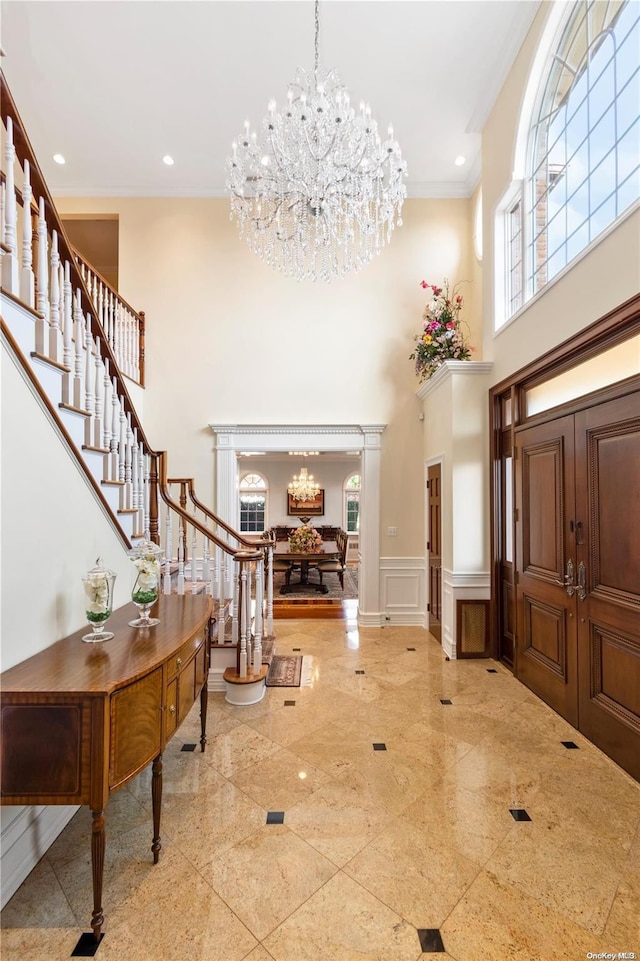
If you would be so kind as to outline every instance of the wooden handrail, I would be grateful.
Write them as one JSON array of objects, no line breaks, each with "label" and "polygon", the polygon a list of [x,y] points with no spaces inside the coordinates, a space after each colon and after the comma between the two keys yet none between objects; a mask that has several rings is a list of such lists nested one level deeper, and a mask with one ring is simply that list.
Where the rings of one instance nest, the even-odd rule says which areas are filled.
[{"label": "wooden handrail", "polygon": [[[58,248],[61,262],[68,261],[72,284],[80,293],[83,312],[89,315],[92,335],[99,340],[104,360],[109,362],[111,377],[116,379],[118,395],[121,399],[124,412],[131,416],[131,427],[136,430],[138,440],[151,459],[149,508],[150,532],[153,539],[158,539],[158,494],[167,505],[228,554],[234,554],[237,550],[191,516],[171,498],[167,485],[166,452],[157,452],[150,444],[131,398],[113,350],[108,341],[78,264],[78,259],[86,263],[69,240],[44,178],[13,98],[3,71],[0,70],[0,115],[5,125],[10,117],[13,127],[13,137],[16,156],[22,167],[27,160],[30,166],[30,181],[34,196],[38,195],[43,201],[48,229],[55,229],[58,235]],[[194,504],[211,520],[248,549],[255,549],[255,544],[243,537],[197,499],[191,478],[188,492]],[[3,323],[2,329],[53,416],[63,436],[73,446],[72,442],[53,407],[38,383],[10,332]],[[145,316],[143,311],[135,311],[91,265],[86,265],[140,321],[140,357],[143,370],[144,350]],[[82,460],[78,457],[91,483],[102,497],[102,492]],[[126,544],[130,546],[127,537],[111,511],[116,529]],[[37,316],[42,316],[27,304],[23,305]],[[36,213],[38,208],[34,201]]]},{"label": "wooden handrail", "polygon": [[[175,479],[169,480],[167,476],[166,452],[154,452],[153,456],[157,463],[158,491],[163,501],[175,512],[202,534],[232,557],[238,552],[237,548],[224,541],[199,521],[170,496],[168,483],[176,483]],[[205,509],[208,516],[218,524],[236,536],[232,529],[209,511]],[[256,544],[243,541],[251,552],[259,549]],[[191,483],[190,479],[186,480]]]},{"label": "wooden handrail", "polygon": [[[177,484],[186,485],[189,497],[194,506],[200,510],[211,520],[224,530],[241,544],[249,549],[255,549],[256,541],[245,537],[240,533],[236,531],[226,522],[217,516],[199,500],[195,492],[193,478],[167,478],[167,484]],[[266,547],[270,541],[269,537],[263,538]]]},{"label": "wooden handrail", "polygon": [[23,167],[25,159],[30,164],[30,180],[33,191],[41,197],[44,203],[47,223],[54,226],[58,234],[58,247],[61,261],[67,260],[70,265],[72,284],[80,290],[84,314],[90,314],[92,335],[100,338],[103,351],[109,361],[112,375],[117,380],[119,392],[123,399],[125,411],[131,415],[132,423],[149,452],[154,453],[143,429],[121,373],[114,353],[106,337],[98,316],[79,269],[74,252],[45,181],[41,170],[10,91],[3,71],[0,71],[0,114],[5,125],[8,117],[12,120],[14,144],[17,158]]},{"label": "wooden handrail", "polygon": [[[76,449],[74,442],[65,427],[57,411],[30,367],[19,346],[3,318],[0,316],[0,329],[17,361],[26,375],[44,407],[67,445],[72,452]],[[129,540],[104,496],[99,484],[93,476],[82,458],[77,459],[87,479],[98,495],[110,517],[116,531],[123,544],[128,550],[131,546]]]}]

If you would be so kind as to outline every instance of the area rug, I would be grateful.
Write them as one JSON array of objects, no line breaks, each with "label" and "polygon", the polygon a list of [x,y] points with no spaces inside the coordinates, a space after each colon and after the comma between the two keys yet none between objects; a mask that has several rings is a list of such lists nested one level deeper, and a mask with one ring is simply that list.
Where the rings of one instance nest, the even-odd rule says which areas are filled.
[{"label": "area rug", "polygon": [[[323,594],[311,588],[299,589],[293,593],[285,595],[279,593],[280,587],[285,584],[285,575],[281,572],[274,572],[274,585],[273,590],[274,602],[281,600],[288,602],[296,598],[314,598],[319,600],[326,599],[349,600],[358,598],[358,577],[359,571],[358,567],[347,567],[344,574],[344,591],[341,587],[337,574],[329,573],[323,575],[323,582],[329,589],[327,594]],[[310,578],[318,582],[318,573],[311,571]],[[299,572],[294,571],[292,578],[293,583],[299,576]]]},{"label": "area rug", "polygon": [[301,682],[303,659],[300,655],[274,655],[267,675],[266,682],[266,687],[299,687]]}]

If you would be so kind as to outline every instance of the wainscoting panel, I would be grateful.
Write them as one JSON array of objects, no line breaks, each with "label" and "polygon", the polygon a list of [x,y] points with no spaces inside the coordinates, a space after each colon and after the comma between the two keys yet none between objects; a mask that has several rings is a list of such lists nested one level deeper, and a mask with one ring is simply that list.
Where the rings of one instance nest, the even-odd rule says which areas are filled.
[{"label": "wainscoting panel", "polygon": [[425,580],[425,565],[424,558],[400,557],[389,558],[381,557],[380,562],[380,588],[382,624],[426,627]]},{"label": "wainscoting panel", "polygon": [[[17,809],[13,818],[9,813],[14,808],[3,808],[3,827],[0,835],[1,861],[1,907],[3,908],[79,808],[75,806],[22,806]],[[90,852],[91,837],[87,836],[87,851]]]}]

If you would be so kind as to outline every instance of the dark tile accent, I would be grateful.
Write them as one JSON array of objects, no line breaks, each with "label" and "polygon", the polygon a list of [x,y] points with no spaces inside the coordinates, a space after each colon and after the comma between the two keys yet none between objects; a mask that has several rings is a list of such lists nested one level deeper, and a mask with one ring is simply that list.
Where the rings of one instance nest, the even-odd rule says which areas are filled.
[{"label": "dark tile accent", "polygon": [[[440,699],[441,704],[444,705],[452,705],[452,700],[448,699]],[[427,929],[430,930],[432,929]]]},{"label": "dark tile accent", "polygon": [[490,673],[498,673],[497,669],[490,668],[492,669],[487,669],[487,672]]},{"label": "dark tile accent", "polygon": [[439,929],[417,929],[418,936],[420,941],[421,948],[423,953],[443,953],[445,949]]},{"label": "dark tile accent", "polygon": [[563,741],[561,742],[564,747],[568,749],[579,749],[579,746],[573,741]]},{"label": "dark tile accent", "polygon": [[296,705],[296,701],[294,700],[285,700],[284,702],[284,706],[294,706]]},{"label": "dark tile accent", "polygon": [[385,743],[373,743],[373,750],[376,751],[385,751],[387,750],[386,745]]},{"label": "dark tile accent", "polygon": [[284,812],[273,811],[267,813],[266,824],[280,824],[284,823]]},{"label": "dark tile accent", "polygon": [[416,651],[416,648],[414,647],[409,647],[405,650],[409,651],[414,652]]},{"label": "dark tile accent", "polygon": [[182,753],[183,752],[191,752],[195,751],[197,745],[194,743],[185,743],[181,748]]},{"label": "dark tile accent", "polygon": [[531,818],[525,809],[510,809],[510,812],[515,821],[531,821]]},{"label": "dark tile accent", "polygon": [[301,648],[297,647],[296,648],[292,648],[292,652],[300,652],[301,650]]},{"label": "dark tile accent", "polygon": [[364,675],[366,671],[362,670],[355,670],[355,674],[358,675]]},{"label": "dark tile accent", "polygon": [[91,957],[95,955],[105,934],[101,933],[97,942],[92,932],[82,934],[73,951],[70,956]]}]

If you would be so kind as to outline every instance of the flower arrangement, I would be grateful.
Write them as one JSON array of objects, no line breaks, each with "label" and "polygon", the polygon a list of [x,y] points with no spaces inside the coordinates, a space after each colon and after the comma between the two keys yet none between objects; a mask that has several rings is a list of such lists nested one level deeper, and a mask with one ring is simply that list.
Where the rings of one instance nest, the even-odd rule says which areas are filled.
[{"label": "flower arrangement", "polygon": [[431,298],[426,304],[423,314],[423,333],[414,335],[416,346],[410,357],[415,363],[415,370],[421,382],[431,377],[442,363],[447,359],[470,360],[473,348],[469,345],[461,325],[460,313],[463,305],[463,298],[458,292],[458,285],[450,291],[449,282],[445,278],[444,287],[428,284],[423,280],[420,285],[423,289],[431,291]]},{"label": "flower arrangement", "polygon": [[289,539],[289,548],[292,553],[322,553],[323,549],[323,541],[321,536],[317,530],[310,524],[305,524],[298,528],[292,530]]}]

